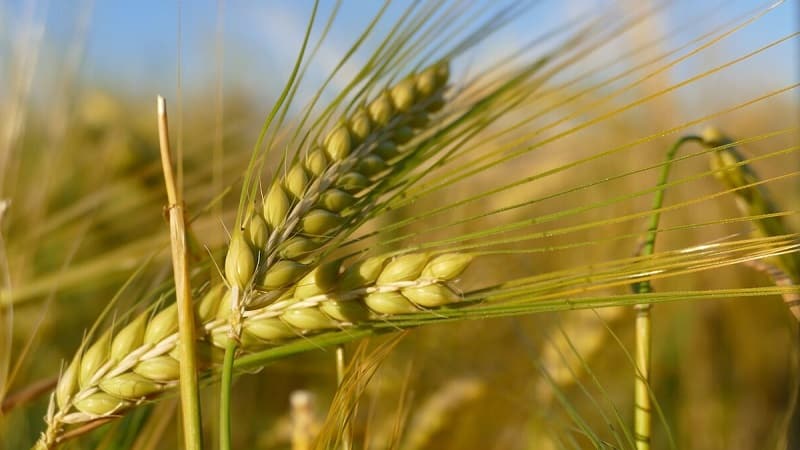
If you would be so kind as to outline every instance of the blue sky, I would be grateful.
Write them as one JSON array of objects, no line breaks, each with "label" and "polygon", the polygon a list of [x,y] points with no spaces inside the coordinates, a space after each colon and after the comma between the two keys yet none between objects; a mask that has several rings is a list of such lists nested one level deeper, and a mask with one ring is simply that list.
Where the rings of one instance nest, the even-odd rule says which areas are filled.
[{"label": "blue sky", "polygon": [[[218,44],[219,2],[212,0],[178,1],[158,0],[125,1],[103,0],[66,2],[53,0],[49,2],[7,1],[1,18],[7,25],[3,38],[9,43],[15,40],[14,32],[22,28],[28,6],[33,5],[33,18],[45,23],[42,58],[48,70],[59,73],[59,62],[74,39],[76,26],[83,15],[89,18],[81,72],[87,85],[98,84],[133,95],[154,90],[175,90],[177,72],[179,23],[181,44],[181,74],[185,87],[202,89],[212,83],[217,75],[216,49]],[[227,86],[245,90],[262,97],[285,79],[297,50],[305,21],[313,5],[313,1],[279,1],[229,0],[222,3],[224,58],[224,77]],[[521,41],[583,10],[611,3],[596,1],[565,2],[547,1],[534,7],[502,33],[484,51],[490,54],[502,48],[504,43]],[[798,4],[797,0],[786,3],[723,43],[717,52],[734,55],[753,49],[797,30]],[[346,0],[317,66],[322,71],[329,70],[340,53],[378,10],[379,2]],[[770,3],[750,0],[729,2],[703,1],[675,2],[659,20],[657,26],[668,30],[702,11],[707,11],[709,24],[736,17]],[[798,38],[765,54],[760,75],[757,66],[750,70],[750,76],[763,77],[773,83],[786,84],[798,81]],[[379,29],[387,30],[409,2],[394,2]],[[321,7],[323,19],[333,2],[323,1]],[[636,3],[632,0],[617,0],[617,7]]]}]

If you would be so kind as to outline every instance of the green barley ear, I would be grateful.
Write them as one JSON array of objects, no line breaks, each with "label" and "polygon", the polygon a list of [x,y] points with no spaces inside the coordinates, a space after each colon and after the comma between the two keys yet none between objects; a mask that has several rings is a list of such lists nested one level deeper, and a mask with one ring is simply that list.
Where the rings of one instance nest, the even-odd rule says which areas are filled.
[{"label": "green barley ear", "polygon": [[[773,214],[778,214],[780,210],[754,170],[746,162],[746,158],[732,145],[734,141],[714,127],[707,127],[701,134],[705,146],[714,149],[710,156],[710,165],[715,177],[727,188],[732,190],[737,200],[737,204],[743,216],[759,216]],[[781,216],[755,218],[753,222],[757,229],[758,234],[765,237],[786,235],[790,233]],[[790,253],[774,258],[774,263],[789,275],[795,283],[800,283],[800,256],[796,253]]]},{"label": "green barley ear", "polygon": [[[394,315],[412,313],[448,305],[462,299],[455,287],[455,280],[471,263],[472,255],[449,253],[432,256],[425,253],[412,253],[393,257],[383,255],[345,264],[339,259],[318,265],[311,270],[292,261],[282,260],[266,273],[272,286],[292,286],[272,303],[247,310],[241,318],[240,345],[246,351],[258,351],[297,337],[352,327],[366,327],[373,321],[384,321]],[[176,385],[179,375],[177,344],[177,310],[174,303],[155,314],[150,311],[142,312],[114,334],[109,329],[81,355],[73,360],[62,373],[55,391],[54,400],[58,408],[49,426],[54,434],[65,424],[80,424],[99,418],[111,417]],[[222,350],[231,342],[234,325],[228,320],[232,313],[230,290],[221,282],[209,289],[197,302],[199,348],[212,346]],[[212,354],[206,361],[215,361]]]},{"label": "green barley ear", "polygon": [[[244,218],[232,234],[224,264],[225,279],[233,292],[217,306],[215,319],[231,321],[231,337],[239,339],[242,329],[242,316],[252,309],[292,294],[299,299],[314,297],[332,290],[339,282],[338,266],[318,266],[319,261],[335,239],[342,239],[355,231],[368,212],[376,208],[381,189],[388,189],[382,180],[404,169],[403,161],[413,153],[405,148],[429,122],[428,115],[439,108],[449,77],[449,65],[445,60],[411,75],[378,94],[366,107],[359,107],[343,118],[315,144],[297,156],[280,176],[273,180],[264,199],[260,215],[250,207],[237,215]],[[398,303],[406,302],[412,307],[386,308],[379,306],[374,310],[380,313],[395,313],[423,307],[439,306],[457,300],[448,289],[415,285]],[[380,273],[379,284],[418,278],[429,259],[423,255],[406,255],[390,263],[387,271]],[[287,312],[283,320],[298,329],[314,330],[331,328],[337,322],[318,310]],[[346,272],[342,275],[344,283],[356,288],[375,282],[379,274]],[[330,299],[326,307],[339,317],[361,315],[338,306],[337,300]],[[218,332],[211,335],[213,343],[220,344],[226,339]],[[210,316],[216,308],[203,304],[203,316]],[[247,336],[249,348],[253,346],[253,336]],[[258,330],[260,336],[271,336],[269,332]],[[379,293],[376,298],[398,293]],[[414,257],[416,266],[408,267]]]}]

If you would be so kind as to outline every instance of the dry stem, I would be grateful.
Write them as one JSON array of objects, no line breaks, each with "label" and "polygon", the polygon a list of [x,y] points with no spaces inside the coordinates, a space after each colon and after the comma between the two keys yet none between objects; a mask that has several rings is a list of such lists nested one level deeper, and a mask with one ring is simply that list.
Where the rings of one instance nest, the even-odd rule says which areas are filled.
[{"label": "dry stem", "polygon": [[157,102],[159,139],[162,163],[169,205],[170,235],[175,286],[178,309],[180,364],[180,385],[185,448],[189,450],[202,450],[202,433],[200,421],[199,393],[197,378],[197,365],[195,351],[195,334],[194,311],[192,304],[186,245],[185,220],[181,195],[181,186],[177,186],[174,178],[169,144],[167,114],[164,97],[159,96]]}]

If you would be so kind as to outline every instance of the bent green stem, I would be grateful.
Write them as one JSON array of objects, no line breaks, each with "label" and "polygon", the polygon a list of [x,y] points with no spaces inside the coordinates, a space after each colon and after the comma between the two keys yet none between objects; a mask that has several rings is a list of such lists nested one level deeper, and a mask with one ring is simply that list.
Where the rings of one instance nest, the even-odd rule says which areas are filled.
[{"label": "bent green stem", "polygon": [[[636,375],[634,383],[634,422],[636,445],[636,450],[650,450],[652,423],[652,406],[649,387],[650,379],[652,336],[651,304],[647,303],[642,303],[633,306],[636,313],[635,322],[635,351]],[[660,175],[652,206],[653,214],[650,218],[646,239],[638,253],[645,256],[653,254],[660,220],[666,185],[671,167],[678,150],[683,144],[694,141],[702,143],[702,138],[694,135],[688,135],[677,140],[668,151]],[[647,294],[653,292],[652,286],[649,279],[632,285],[633,291],[637,294]]]}]

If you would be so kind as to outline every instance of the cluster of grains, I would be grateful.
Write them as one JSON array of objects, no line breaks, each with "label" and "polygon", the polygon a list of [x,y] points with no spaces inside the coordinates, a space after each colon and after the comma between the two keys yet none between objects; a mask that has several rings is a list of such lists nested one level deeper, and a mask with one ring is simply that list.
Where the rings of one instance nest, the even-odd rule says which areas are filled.
[{"label": "cluster of grains", "polygon": [[256,211],[244,225],[244,230],[233,235],[226,261],[225,270],[227,281],[233,286],[245,289],[253,287],[258,291],[279,291],[292,285],[309,272],[318,260],[319,250],[344,230],[350,229],[368,207],[382,178],[392,173],[409,154],[407,143],[429,122],[429,114],[443,107],[443,93],[449,77],[448,63],[441,62],[406,78],[380,94],[370,103],[360,106],[348,117],[340,121],[325,137],[291,165],[282,177],[277,177],[268,190],[263,202],[263,209]]},{"label": "cluster of grains", "polygon": [[[745,162],[746,160],[738,150],[732,145],[733,141],[716,128],[710,127],[704,130],[701,135],[704,145],[715,150],[711,154],[710,166],[714,172],[714,176],[727,188],[732,190],[736,197],[739,208],[745,216],[759,216],[775,214],[780,211],[771,198],[769,193],[754,170]],[[765,237],[785,235],[790,233],[780,215],[779,216],[762,217],[753,221],[760,235]],[[800,283],[800,256],[796,253],[789,253],[781,256],[773,261],[780,268],[796,283]]]},{"label": "cluster of grains", "polygon": [[[338,263],[323,264],[308,273],[278,300],[261,308],[247,311],[243,319],[242,347],[249,350],[262,349],[272,344],[312,333],[343,328],[351,325],[368,326],[369,320],[446,305],[461,298],[452,284],[470,264],[472,256],[464,254],[407,254],[394,257],[381,256],[369,258],[343,267]],[[115,333],[107,331],[82,353],[75,357],[61,375],[48,412],[48,429],[40,442],[40,448],[50,448],[55,444],[64,425],[81,423],[100,418],[112,416],[175,385],[179,377],[179,357],[176,345],[178,324],[176,304],[172,304],[157,313],[147,312],[140,315]],[[202,365],[212,365],[211,353],[214,348],[224,348],[230,335],[230,288],[219,285],[208,290],[196,306],[197,321],[202,328],[199,333]]]}]

